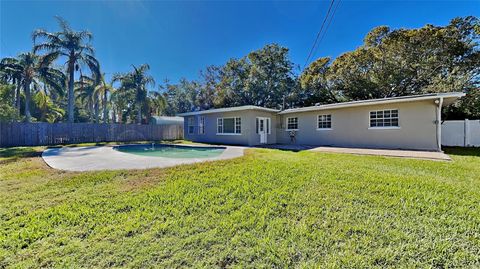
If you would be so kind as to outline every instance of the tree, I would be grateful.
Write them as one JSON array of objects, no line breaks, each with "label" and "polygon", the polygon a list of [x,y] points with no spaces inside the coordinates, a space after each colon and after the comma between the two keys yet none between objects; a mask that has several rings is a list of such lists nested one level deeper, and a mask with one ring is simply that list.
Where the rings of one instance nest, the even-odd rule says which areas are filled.
[{"label": "tree", "polygon": [[[321,58],[311,64],[300,76],[300,83],[303,91],[311,100],[305,103],[357,100],[402,96],[438,92],[449,92],[453,91],[466,92],[468,97],[463,98],[461,103],[446,109],[447,113],[455,117],[480,117],[475,111],[480,105],[480,101],[477,97],[480,86],[480,24],[478,18],[471,16],[463,18],[454,18],[449,25],[443,27],[430,25],[415,29],[391,29],[385,25],[373,29],[366,35],[363,45],[353,51],[345,53],[335,59],[332,63],[328,63],[327,58]],[[321,100],[329,96],[336,96],[336,100]],[[325,91],[319,96],[315,95],[319,90]]]},{"label": "tree", "polygon": [[[90,32],[83,30],[78,32],[73,30],[65,20],[60,17],[56,17],[62,31],[50,33],[42,29],[35,30],[33,34],[34,46],[34,51],[46,51],[49,58],[57,59],[62,56],[67,58],[66,62],[68,75],[68,122],[74,122],[74,107],[75,103],[74,92],[75,71],[79,70],[81,65],[87,65],[93,74],[99,75],[99,64],[97,60],[94,56],[94,50],[90,43],[93,37],[93,36]],[[36,39],[42,39],[43,42],[36,44]]]},{"label": "tree", "polygon": [[261,106],[272,107],[280,107],[283,102],[283,98],[290,93],[295,84],[295,78],[293,74],[293,64],[288,57],[288,48],[282,47],[277,44],[269,44],[259,50],[251,52],[247,56],[251,64],[247,86],[247,91],[251,92],[254,103],[250,104]]},{"label": "tree", "polygon": [[250,70],[251,66],[246,57],[239,59],[230,59],[219,71],[220,80],[217,87],[218,91],[216,98],[214,100],[215,107],[227,107],[245,105],[254,103],[251,87],[248,87]]},{"label": "tree", "polygon": [[126,122],[129,115],[134,105],[135,96],[133,91],[129,91],[121,86],[117,90],[112,93],[110,100],[112,107],[112,122]]},{"label": "tree", "polygon": [[44,91],[40,90],[35,95],[33,99],[36,107],[39,111],[40,117],[39,115],[39,120],[43,122],[47,122],[52,123],[62,118],[65,112],[64,110],[54,104],[51,99]]},{"label": "tree", "polygon": [[299,77],[301,92],[296,97],[296,99],[303,99],[305,100],[302,105],[313,105],[320,102],[322,104],[339,102],[340,98],[338,91],[336,91],[330,77],[330,58],[326,57],[324,58],[320,58],[311,63],[303,72]]},{"label": "tree", "polygon": [[296,79],[293,73],[293,64],[288,57],[288,49],[275,44],[270,44],[256,51],[251,52],[247,56],[240,59],[231,59],[223,66],[219,70],[219,77],[216,88],[214,103],[216,107],[228,106],[254,105],[270,107],[278,107],[282,106],[284,98],[289,95],[294,90],[296,83]]},{"label": "tree", "polygon": [[31,91],[33,86],[34,90],[38,90],[42,85],[46,86],[47,85],[56,91],[61,93],[63,91],[63,87],[65,80],[64,74],[59,70],[51,67],[53,60],[54,62],[55,57],[51,55],[39,56],[32,52],[20,54],[17,58],[5,58],[1,60],[1,68],[7,72],[15,73],[19,81],[21,81],[23,87],[25,99],[25,121],[30,123],[31,119],[30,102],[31,104]]},{"label": "tree", "polygon": [[165,96],[159,92],[153,91],[155,92],[150,92],[148,100],[149,104],[149,111],[151,115],[156,115],[158,116],[163,114],[167,106],[167,102]]},{"label": "tree", "polygon": [[444,27],[428,25],[418,29],[401,29],[393,30],[384,26],[373,29],[365,38],[364,45],[354,51],[344,54],[336,59],[331,67],[334,74],[333,79],[342,93],[349,98],[354,100],[361,99],[390,97],[434,92],[465,91],[479,87],[480,69],[479,34],[474,30],[479,28],[479,20],[474,17],[452,19],[450,24]]},{"label": "tree", "polygon": [[21,79],[22,75],[21,69],[13,68],[6,66],[1,63],[5,61],[3,60],[1,61],[0,62],[0,79],[3,83],[7,84],[11,83],[11,84],[15,85],[15,87],[10,89],[15,91],[14,95],[13,106],[15,107],[17,116],[14,118],[19,118],[21,113],[21,97],[22,83]]},{"label": "tree", "polygon": [[200,72],[201,82],[200,80],[199,84],[198,94],[196,98],[196,103],[198,103],[198,107],[202,110],[206,110],[215,107],[215,102],[217,99],[218,87],[217,87],[220,81],[220,73],[221,67],[210,65],[205,70]]},{"label": "tree", "polygon": [[77,97],[81,103],[85,104],[87,108],[88,113],[90,122],[98,122],[98,92],[96,91],[97,83],[97,79],[87,76],[81,76],[79,81],[75,82],[74,87],[76,93],[77,91]]},{"label": "tree", "polygon": [[8,122],[17,120],[18,116],[17,112],[15,108],[12,104],[15,98],[14,91],[15,87],[14,85],[0,84],[0,122]]},{"label": "tree", "polygon": [[134,70],[128,73],[122,74],[115,74],[113,78],[113,82],[119,81],[121,84],[119,90],[124,91],[130,91],[134,93],[134,98],[135,108],[137,112],[137,123],[140,124],[142,119],[142,108],[146,105],[148,92],[147,86],[154,86],[155,84],[153,77],[147,74],[150,68],[148,64],[144,64],[138,67],[132,65]]},{"label": "tree", "polygon": [[109,93],[111,95],[115,90],[112,85],[111,83],[106,83],[104,74],[102,74],[100,78],[100,82],[99,83],[95,88],[95,90],[98,95],[98,96],[102,96],[103,117],[103,122],[106,123],[108,122],[108,97]]}]

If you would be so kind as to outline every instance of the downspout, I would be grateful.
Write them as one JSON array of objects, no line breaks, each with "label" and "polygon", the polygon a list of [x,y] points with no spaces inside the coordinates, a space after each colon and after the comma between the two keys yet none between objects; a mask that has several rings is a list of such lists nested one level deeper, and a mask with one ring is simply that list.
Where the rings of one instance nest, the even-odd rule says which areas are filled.
[{"label": "downspout", "polygon": [[443,98],[440,98],[434,102],[437,104],[436,111],[436,130],[437,146],[437,150],[441,152],[442,151],[441,146],[441,114],[443,103]]}]

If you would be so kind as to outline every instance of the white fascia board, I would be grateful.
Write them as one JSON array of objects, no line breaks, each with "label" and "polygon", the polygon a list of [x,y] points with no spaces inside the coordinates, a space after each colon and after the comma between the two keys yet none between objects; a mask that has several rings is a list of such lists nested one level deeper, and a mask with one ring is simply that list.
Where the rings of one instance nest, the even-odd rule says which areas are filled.
[{"label": "white fascia board", "polygon": [[285,114],[303,112],[324,110],[333,109],[362,106],[386,104],[405,102],[409,102],[427,100],[433,100],[439,98],[451,98],[456,99],[465,96],[465,93],[459,93],[456,92],[452,93],[443,93],[427,95],[411,96],[398,97],[381,99],[365,100],[349,102],[341,103],[329,104],[317,106],[303,107],[305,108],[290,109],[282,111],[278,114]]},{"label": "white fascia board", "polygon": [[207,110],[191,112],[183,113],[176,115],[183,117],[188,116],[205,114],[216,113],[221,113],[239,111],[252,110],[256,110],[270,112],[278,113],[280,110],[255,106],[238,106],[240,107],[235,107],[223,108]]}]

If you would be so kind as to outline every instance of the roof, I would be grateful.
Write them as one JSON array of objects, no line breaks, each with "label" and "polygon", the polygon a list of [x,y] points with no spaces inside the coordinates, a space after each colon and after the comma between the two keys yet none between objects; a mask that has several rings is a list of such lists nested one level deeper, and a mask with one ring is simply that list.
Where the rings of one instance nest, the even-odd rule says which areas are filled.
[{"label": "roof", "polygon": [[449,93],[434,93],[428,94],[407,96],[386,98],[355,101],[339,103],[321,105],[317,106],[313,106],[298,108],[288,109],[280,112],[279,114],[286,114],[291,113],[312,111],[343,108],[361,106],[375,105],[384,104],[404,102],[420,101],[425,100],[432,100],[442,98],[444,99],[444,106],[454,102],[458,98],[465,96],[465,93],[457,92],[451,92]]},{"label": "roof", "polygon": [[173,116],[152,116],[150,120],[153,121],[155,121],[156,124],[183,124],[184,120],[183,117]]},{"label": "roof", "polygon": [[184,117],[187,116],[197,115],[201,114],[218,113],[249,110],[257,110],[277,113],[281,111],[279,110],[257,106],[247,105],[245,106],[241,106],[224,108],[214,109],[199,111],[190,112],[178,114],[178,116]]}]

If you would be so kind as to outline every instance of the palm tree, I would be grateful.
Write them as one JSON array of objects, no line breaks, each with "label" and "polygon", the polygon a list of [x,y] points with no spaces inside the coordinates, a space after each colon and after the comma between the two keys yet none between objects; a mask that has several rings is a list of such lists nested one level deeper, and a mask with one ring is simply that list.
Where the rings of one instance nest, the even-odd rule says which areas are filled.
[{"label": "palm tree", "polygon": [[149,101],[150,110],[151,114],[154,114],[158,116],[161,115],[164,111],[167,105],[167,102],[165,96],[160,93],[155,91],[150,93],[149,99],[150,103]]},{"label": "palm tree", "polygon": [[148,92],[147,85],[155,86],[155,82],[152,76],[148,75],[147,72],[150,68],[148,64],[144,64],[138,67],[132,65],[134,70],[128,73],[122,74],[115,74],[113,77],[113,82],[120,81],[121,85],[119,90],[128,91],[133,91],[135,98],[134,102],[136,107],[137,113],[137,123],[140,124],[142,117],[142,108],[146,105],[147,101]]},{"label": "palm tree", "polygon": [[34,97],[35,104],[38,109],[40,113],[40,121],[46,121],[50,123],[54,122],[58,119],[62,118],[64,114],[64,110],[55,105],[45,91],[40,90],[36,93]]},{"label": "palm tree", "polygon": [[123,115],[127,116],[131,111],[134,104],[135,96],[133,91],[125,89],[122,85],[117,89],[111,95],[112,115],[112,121],[116,123],[121,122],[121,123],[125,122]]},{"label": "palm tree", "polygon": [[[66,57],[67,63],[66,61],[68,76],[68,122],[72,123],[74,120],[74,73],[80,69],[80,65],[87,65],[92,74],[99,74],[99,64],[97,60],[94,56],[94,50],[90,43],[93,37],[93,36],[90,32],[83,30],[78,32],[71,29],[68,23],[60,17],[56,17],[58,21],[61,31],[51,33],[41,29],[36,30],[33,34],[34,46],[34,51],[46,51],[50,57],[57,59],[59,57]],[[42,43],[36,45],[36,39],[39,38],[43,39]]]},{"label": "palm tree", "polygon": [[82,75],[79,80],[75,82],[74,87],[76,93],[77,91],[77,97],[82,103],[86,104],[90,119],[91,122],[95,122],[98,119],[96,106],[98,106],[98,95],[95,90],[97,86],[96,79],[86,76]]},{"label": "palm tree", "polygon": [[101,74],[100,81],[100,83],[96,86],[95,90],[99,96],[102,96],[103,117],[103,122],[106,123],[108,122],[108,93],[112,94],[115,90],[112,85],[110,82],[110,84],[106,83],[105,79],[104,74]]},{"label": "palm tree", "polygon": [[44,86],[48,85],[57,92],[62,93],[65,80],[64,74],[60,70],[50,67],[55,59],[52,55],[39,56],[32,52],[27,53],[22,53],[16,58],[4,58],[1,62],[2,68],[8,72],[15,73],[23,88],[25,97],[25,121],[30,123],[31,119],[30,107],[32,84],[34,89],[37,90],[43,85]]},{"label": "palm tree", "polygon": [[1,81],[7,83],[11,82],[11,84],[15,85],[14,99],[13,106],[16,110],[17,116],[18,118],[20,116],[21,98],[22,80],[21,82],[21,70],[13,68],[10,68],[10,67],[3,64],[5,60],[1,59],[3,60],[0,63],[0,71]]}]

